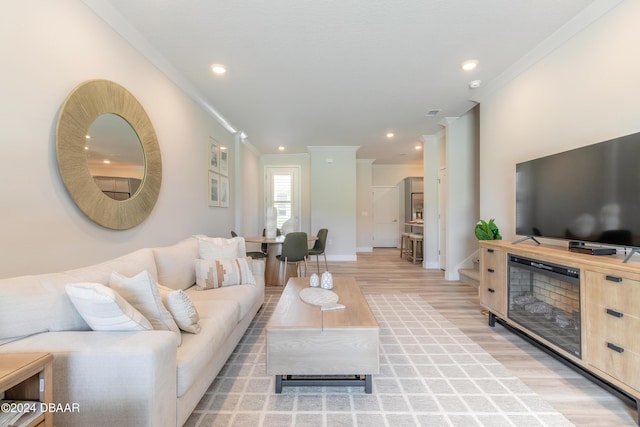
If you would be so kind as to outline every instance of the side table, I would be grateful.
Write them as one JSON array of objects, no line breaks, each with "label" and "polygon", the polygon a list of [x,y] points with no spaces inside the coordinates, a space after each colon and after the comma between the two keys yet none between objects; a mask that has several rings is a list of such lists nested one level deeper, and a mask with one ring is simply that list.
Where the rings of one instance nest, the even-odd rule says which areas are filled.
[{"label": "side table", "polygon": [[0,394],[5,394],[2,403],[3,410],[8,408],[9,412],[13,412],[25,406],[17,403],[7,403],[7,401],[28,401],[27,405],[40,412],[37,417],[24,424],[25,427],[53,427],[53,413],[46,410],[48,404],[53,403],[52,388],[52,366],[53,356],[48,353],[7,353],[0,355]]}]

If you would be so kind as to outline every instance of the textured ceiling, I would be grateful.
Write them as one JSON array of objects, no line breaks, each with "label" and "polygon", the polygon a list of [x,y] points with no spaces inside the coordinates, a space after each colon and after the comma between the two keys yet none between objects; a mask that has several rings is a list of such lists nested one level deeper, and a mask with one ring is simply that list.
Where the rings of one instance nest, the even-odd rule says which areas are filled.
[{"label": "textured ceiling", "polygon": [[[277,153],[278,145],[285,145],[287,153],[307,152],[306,146],[360,146],[357,158],[376,159],[376,164],[420,163],[423,155],[413,148],[423,135],[440,132],[442,118],[462,115],[475,105],[468,83],[479,78],[485,86],[593,2],[589,0],[276,0],[265,1],[235,0],[84,0],[92,8],[98,3],[107,4],[118,19],[131,25],[155,53],[167,60],[201,98],[238,130],[244,131],[253,145],[263,153]],[[209,66],[214,63],[226,64],[228,71],[224,77],[213,77]],[[479,67],[471,73],[461,71],[460,64],[467,59],[479,59]],[[424,116],[431,109],[442,110],[434,117]],[[390,140],[385,137],[386,132],[395,132],[395,137]]]}]

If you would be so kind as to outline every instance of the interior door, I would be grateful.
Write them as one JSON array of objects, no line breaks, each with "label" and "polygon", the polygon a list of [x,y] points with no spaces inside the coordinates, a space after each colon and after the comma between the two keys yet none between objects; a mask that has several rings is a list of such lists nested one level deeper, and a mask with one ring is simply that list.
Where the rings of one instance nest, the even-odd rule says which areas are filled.
[{"label": "interior door", "polygon": [[373,242],[373,247],[398,247],[399,241],[399,226],[398,222],[399,212],[399,206],[398,187],[373,187],[373,219],[374,225]]}]

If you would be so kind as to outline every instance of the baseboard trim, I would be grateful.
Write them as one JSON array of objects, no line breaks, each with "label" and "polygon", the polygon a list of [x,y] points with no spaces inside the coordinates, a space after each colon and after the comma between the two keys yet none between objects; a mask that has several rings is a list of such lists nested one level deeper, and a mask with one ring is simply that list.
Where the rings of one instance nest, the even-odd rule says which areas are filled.
[{"label": "baseboard trim", "polygon": [[330,261],[357,261],[357,257],[354,253],[354,255],[337,255],[335,254],[331,255],[327,254],[327,260]]}]

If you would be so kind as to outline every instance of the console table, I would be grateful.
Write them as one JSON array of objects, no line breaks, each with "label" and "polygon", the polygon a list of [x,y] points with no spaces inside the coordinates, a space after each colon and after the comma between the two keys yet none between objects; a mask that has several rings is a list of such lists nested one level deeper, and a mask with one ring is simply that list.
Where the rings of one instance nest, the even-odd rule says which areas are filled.
[{"label": "console table", "polygon": [[[536,245],[532,242],[524,242],[516,245],[505,241],[480,241],[480,267],[481,273],[479,293],[481,305],[489,311],[489,325],[494,326],[496,320],[513,330],[521,333],[580,369],[582,373],[593,378],[617,392],[636,401],[636,405],[640,404],[640,342],[637,338],[637,332],[640,328],[640,258],[623,263],[624,257],[620,255],[597,256],[571,252],[562,247],[549,245]],[[509,312],[515,308],[515,298],[522,297],[522,293],[510,288],[510,280],[515,282],[517,278],[510,278],[509,258],[516,256],[545,263],[566,266],[579,275],[579,308],[570,321],[573,328],[579,328],[579,351],[571,352],[537,332],[513,319]],[[562,311],[554,308],[554,312]]]}]

